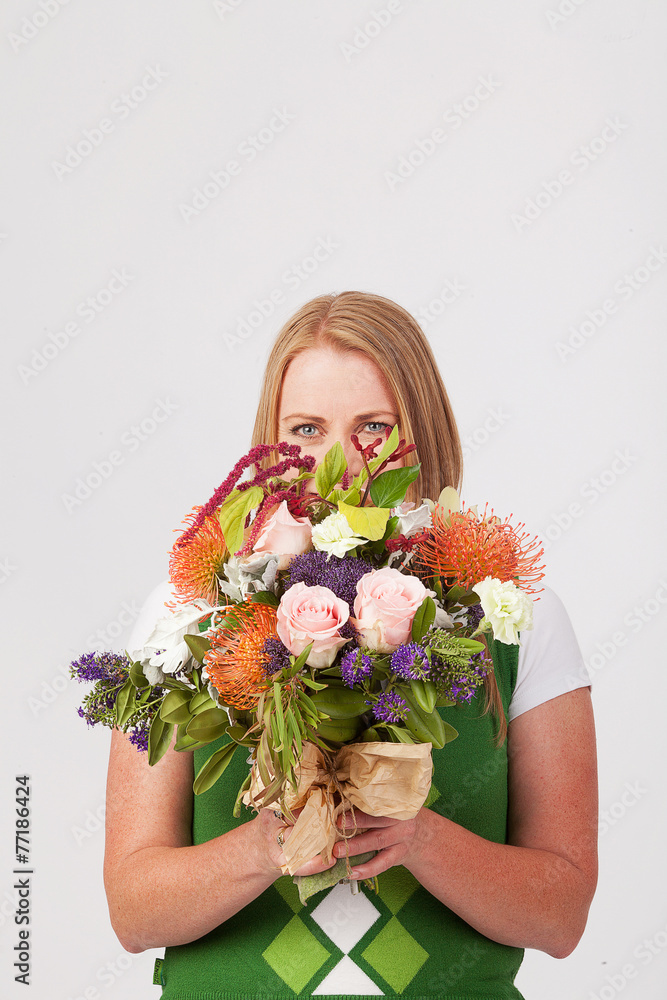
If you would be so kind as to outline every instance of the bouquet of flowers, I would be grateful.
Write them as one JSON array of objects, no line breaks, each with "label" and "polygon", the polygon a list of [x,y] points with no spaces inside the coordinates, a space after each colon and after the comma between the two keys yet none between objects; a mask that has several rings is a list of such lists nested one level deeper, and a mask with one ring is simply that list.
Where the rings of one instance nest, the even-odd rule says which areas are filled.
[{"label": "bouquet of flowers", "polygon": [[[406,490],[418,476],[420,465],[386,468],[414,450],[394,430],[365,448],[352,436],[364,464],[360,474],[350,477],[340,442],[334,445],[319,466],[295,444],[259,445],[243,457],[205,505],[192,510],[171,552],[169,572],[174,598],[140,651],[87,653],[71,664],[71,675],[94,684],[77,712],[90,723],[119,727],[154,766],[170,746],[176,729],[175,751],[190,751],[224,740],[195,775],[194,793],[199,796],[220,779],[240,746],[249,757],[249,772],[238,794],[235,809],[273,807],[295,824],[283,850],[290,875],[318,853],[331,862],[338,813],[357,807],[371,814],[411,819],[427,799],[432,769],[431,748],[441,749],[458,734],[438,710],[473,698],[480,687],[495,684],[486,635],[507,643],[518,642],[518,631],[532,627],[532,594],[542,575],[540,542],[489,512],[463,508],[455,489],[446,487],[435,502],[405,503]],[[349,858],[342,858],[327,875],[329,885],[350,873]],[[279,462],[265,469],[260,465],[278,454]]]}]

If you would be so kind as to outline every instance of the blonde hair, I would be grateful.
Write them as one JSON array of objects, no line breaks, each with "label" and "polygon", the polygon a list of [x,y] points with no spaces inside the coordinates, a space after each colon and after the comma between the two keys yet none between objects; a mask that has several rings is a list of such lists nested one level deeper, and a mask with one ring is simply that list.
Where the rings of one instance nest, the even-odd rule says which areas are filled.
[{"label": "blonde hair", "polygon": [[[342,352],[361,352],[371,359],[381,371],[396,401],[399,417],[399,436],[416,445],[416,461],[421,462],[420,476],[408,491],[407,499],[419,501],[421,497],[437,498],[442,488],[448,485],[460,490],[462,475],[462,448],[452,409],[430,345],[416,320],[395,302],[376,294],[356,291],[321,295],[304,304],[283,326],[276,338],[267,361],[251,444],[278,443],[279,405],[283,379],[288,366],[299,353],[310,348],[328,346]],[[407,463],[414,464],[415,456],[410,455]]]},{"label": "blonde hair", "polygon": [[[278,443],[280,397],[285,373],[292,360],[305,349],[327,346],[343,352],[359,351],[370,358],[382,372],[395,399],[398,411],[400,436],[416,446],[416,460],[421,462],[420,476],[408,489],[407,499],[418,502],[423,496],[436,500],[443,487],[452,486],[460,492],[463,467],[462,448],[451,405],[431,348],[420,326],[407,311],[391,300],[376,294],[357,291],[347,291],[337,294],[325,294],[309,300],[283,325],[274,342],[266,365],[252,438],[252,445]],[[507,733],[507,724],[494,672],[490,671],[484,679],[486,699],[485,715],[489,709],[499,722],[495,743],[501,745]],[[261,464],[267,467],[271,464],[267,457]],[[415,457],[410,455],[408,464],[414,464]]]}]

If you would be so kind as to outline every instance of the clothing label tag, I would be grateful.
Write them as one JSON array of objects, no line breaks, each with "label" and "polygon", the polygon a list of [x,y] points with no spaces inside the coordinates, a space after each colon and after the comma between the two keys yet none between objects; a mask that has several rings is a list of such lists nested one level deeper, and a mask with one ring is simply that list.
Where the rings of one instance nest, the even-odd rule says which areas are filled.
[{"label": "clothing label tag", "polygon": [[153,984],[163,986],[164,984],[161,972],[164,959],[162,958],[156,958],[154,963]]}]

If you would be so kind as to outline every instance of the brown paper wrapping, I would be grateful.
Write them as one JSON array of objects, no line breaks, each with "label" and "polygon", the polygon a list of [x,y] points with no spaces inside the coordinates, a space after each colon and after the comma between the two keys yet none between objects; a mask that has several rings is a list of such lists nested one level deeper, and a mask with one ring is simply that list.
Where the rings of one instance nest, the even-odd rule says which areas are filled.
[{"label": "brown paper wrapping", "polygon": [[[336,827],[336,820],[341,812],[359,809],[370,815],[405,820],[413,818],[422,806],[430,788],[432,773],[431,743],[407,744],[367,742],[344,745],[339,751],[326,755],[312,743],[303,744],[303,753],[298,767],[296,791],[289,786],[285,794],[285,803],[292,810],[302,808],[283,849],[286,862],[281,868],[283,873],[293,875],[301,866],[321,853],[327,864],[331,862],[334,843],[360,832],[360,827],[344,834]],[[250,788],[242,795],[244,804],[261,809],[260,795],[264,788],[255,763],[252,768]]]}]

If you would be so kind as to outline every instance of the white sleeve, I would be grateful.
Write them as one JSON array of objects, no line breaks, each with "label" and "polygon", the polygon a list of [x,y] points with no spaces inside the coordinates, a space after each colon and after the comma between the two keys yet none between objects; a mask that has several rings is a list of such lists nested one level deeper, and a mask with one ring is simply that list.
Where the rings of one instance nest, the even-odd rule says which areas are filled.
[{"label": "white sleeve", "polygon": [[151,633],[157,620],[162,617],[166,617],[170,610],[164,607],[165,602],[174,600],[174,592],[168,580],[162,582],[149,594],[133,627],[126,648],[130,655],[141,650],[146,640]]},{"label": "white sleeve", "polygon": [[563,603],[551,588],[545,587],[533,605],[533,629],[521,631],[518,665],[517,680],[508,711],[508,721],[553,698],[580,687],[590,687],[591,679],[570,620]]}]

